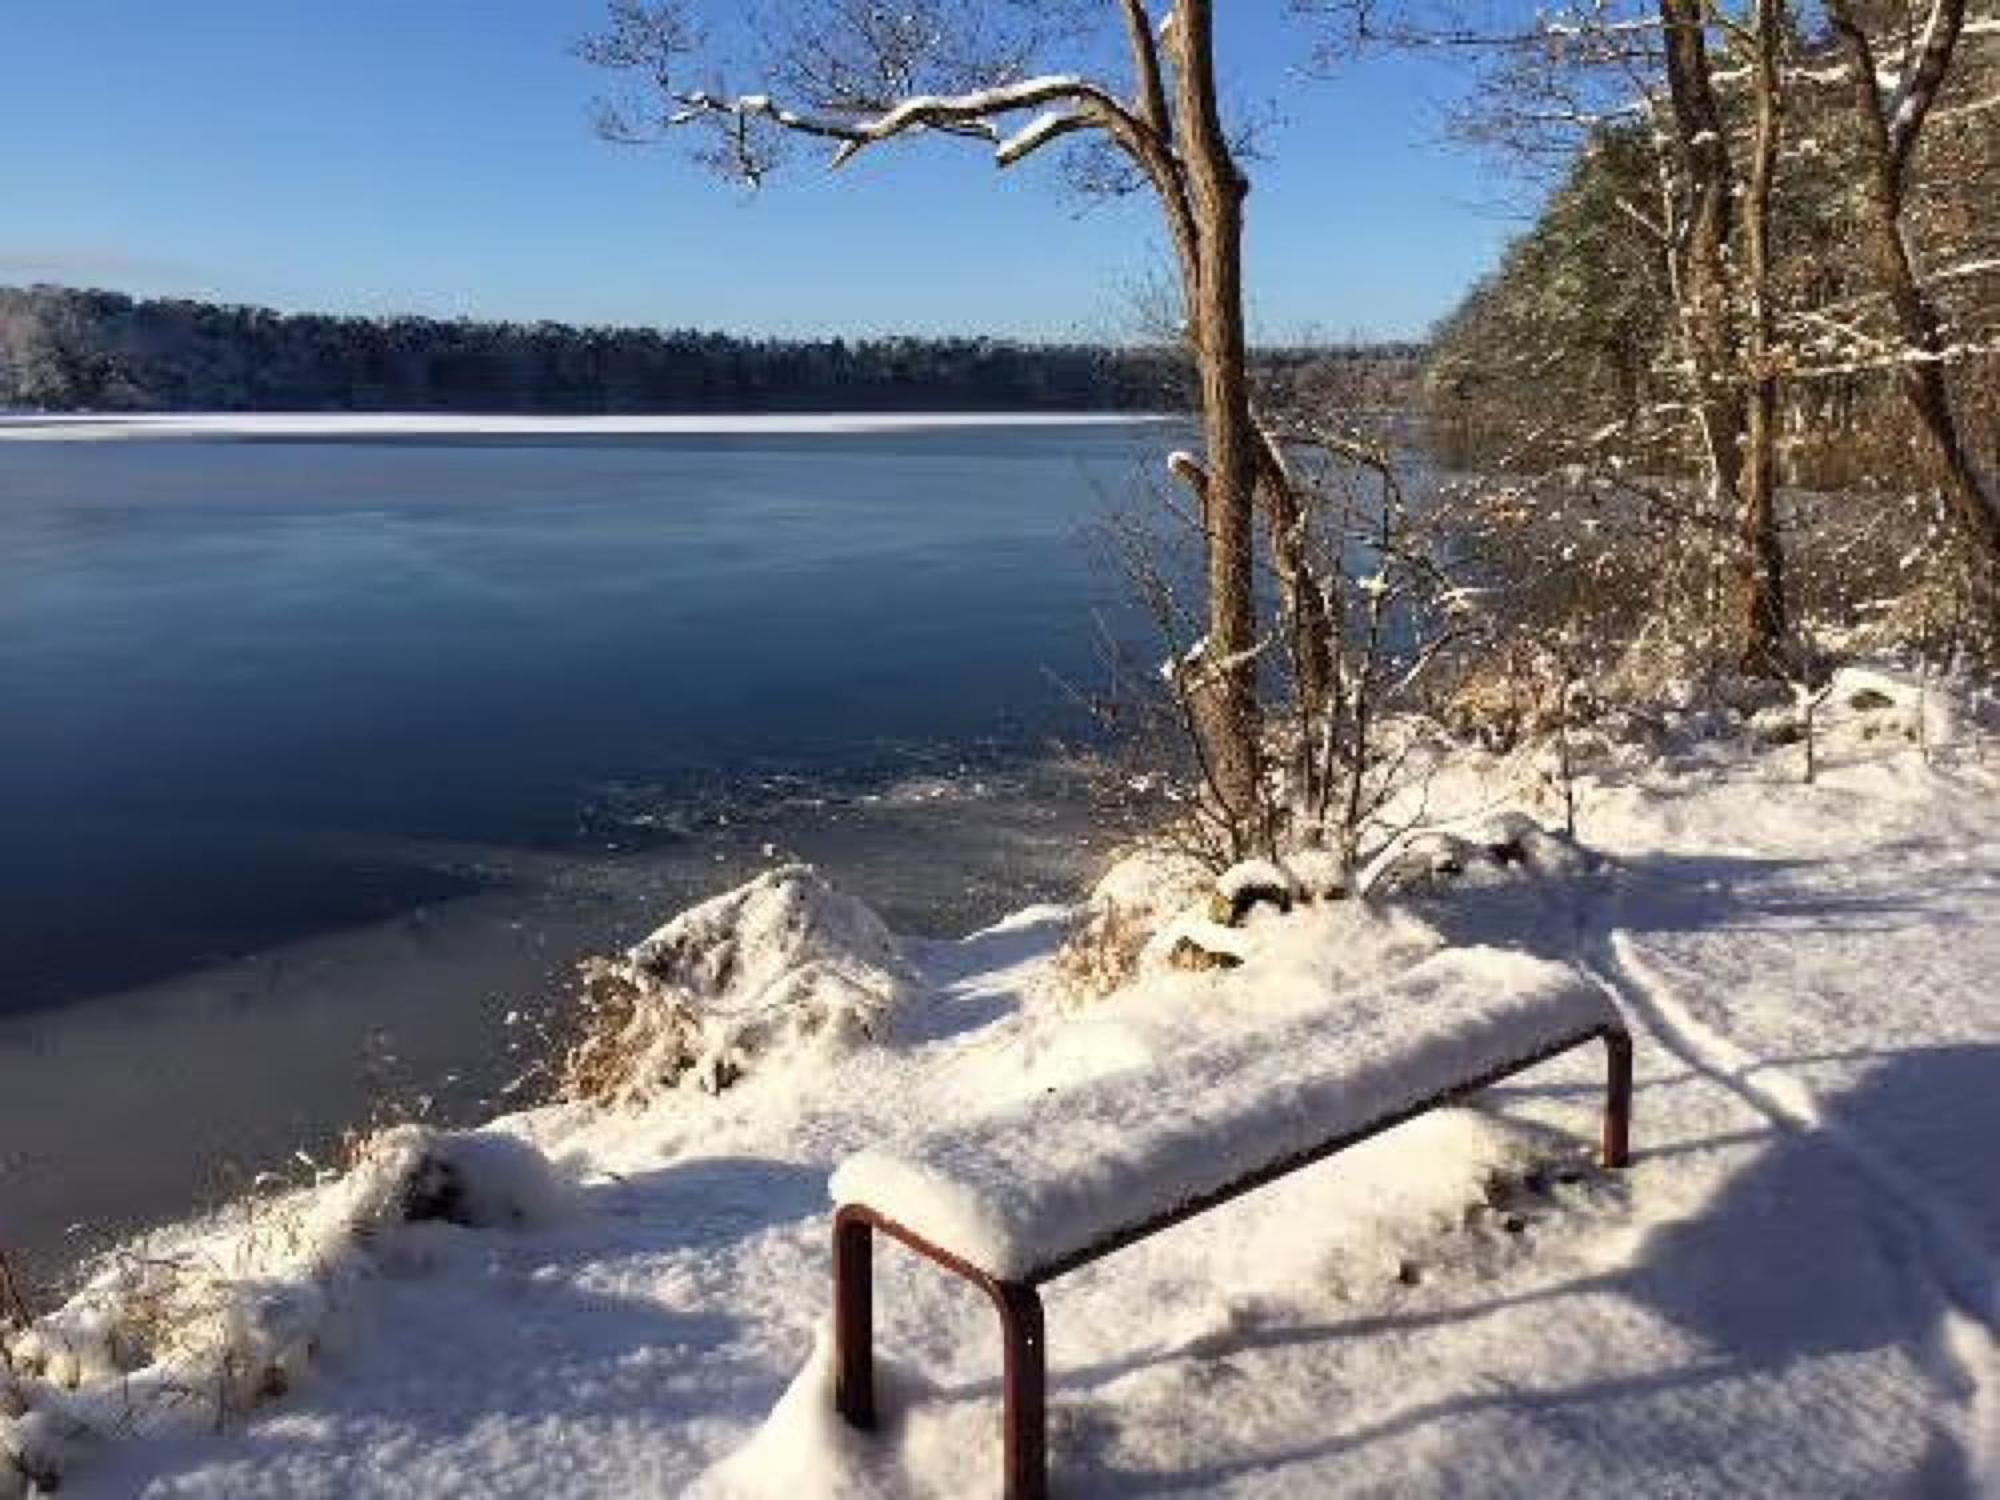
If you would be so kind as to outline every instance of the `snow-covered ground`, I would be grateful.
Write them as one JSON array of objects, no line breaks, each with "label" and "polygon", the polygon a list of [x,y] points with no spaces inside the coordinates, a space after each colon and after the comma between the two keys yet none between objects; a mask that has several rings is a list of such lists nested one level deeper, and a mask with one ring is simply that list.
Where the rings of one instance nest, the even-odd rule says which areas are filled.
[{"label": "snow-covered ground", "polygon": [[314,439],[480,437],[618,437],[728,435],[814,435],[910,432],[1003,427],[1069,427],[1169,420],[1130,413],[860,413],[614,415],[603,416],[353,413],[199,413],[175,414],[0,415],[0,441],[77,441],[147,438],[205,438]]},{"label": "snow-covered ground", "polygon": [[[1063,996],[1052,959],[1076,914],[1040,908],[962,940],[816,955],[812,905],[762,929],[747,915],[706,979],[744,1000],[743,1020],[692,1033],[673,1088],[548,1109],[500,1124],[558,1165],[475,1138],[389,1142],[348,1179],[202,1234],[199,1255],[249,1362],[179,1396],[158,1371],[65,1370],[77,1392],[24,1384],[0,1440],[70,1462],[65,1494],[233,1496],[812,1494],[981,1495],[997,1481],[998,1355],[991,1309],[965,1287],[890,1247],[878,1248],[878,1341],[889,1365],[885,1430],[858,1438],[831,1418],[819,1329],[828,1304],[828,1174],[848,1153],[1320,1013],[1330,1029],[1368,997],[1484,943],[1567,966],[1618,1004],[1638,1038],[1637,1161],[1623,1174],[1588,1165],[1602,1089],[1602,1058],[1583,1052],[1104,1260],[1047,1288],[1054,1480],[1062,1494],[1983,1496],[2000,1492],[2000,770],[1991,737],[1932,723],[1927,754],[1904,738],[1924,704],[1856,706],[1849,691],[1827,706],[1818,783],[1802,784],[1800,747],[1674,746],[1586,780],[1579,833],[1602,861],[1539,857],[1402,881],[1395,897],[1253,913],[1240,967],[1200,973],[1162,967],[1094,1002]],[[428,1148],[424,1202],[457,1201],[457,1224],[388,1222],[381,1183]],[[1468,761],[1431,788],[1433,801],[1491,820],[1509,767]],[[852,1020],[776,1031],[765,1010],[780,997],[800,1014]],[[222,1417],[224,1376],[251,1380],[252,1410]],[[765,972],[772,942],[794,942],[801,963],[789,979]],[[70,1324],[87,1366],[103,1321]],[[80,1441],[75,1420],[134,1436]],[[716,1057],[743,1076],[711,1095]]]}]

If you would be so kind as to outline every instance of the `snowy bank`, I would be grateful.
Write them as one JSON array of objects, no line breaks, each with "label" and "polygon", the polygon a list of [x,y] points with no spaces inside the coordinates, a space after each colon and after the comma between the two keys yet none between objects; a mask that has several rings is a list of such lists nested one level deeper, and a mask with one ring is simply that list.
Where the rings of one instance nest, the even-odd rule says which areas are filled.
[{"label": "snowy bank", "polygon": [[[1762,744],[1740,714],[1721,738],[1663,712],[1644,756],[1603,755],[1580,786],[1579,827],[1598,860],[1504,811],[1542,783],[1519,759],[1466,756],[1429,785],[1437,826],[1374,898],[1259,905],[1242,915],[1236,968],[1188,969],[1142,959],[1109,990],[1068,984],[1055,955],[1114,905],[1169,920],[1204,891],[1126,869],[1084,911],[1038,911],[953,943],[883,942],[858,914],[831,945],[821,895],[795,875],[696,909],[617,962],[654,964],[656,983],[733,1010],[829,951],[897,985],[871,1027],[827,1048],[809,1027],[760,1053],[719,1093],[681,1079],[604,1105],[584,1098],[502,1122],[505,1135],[561,1166],[548,1211],[502,1192],[496,1229],[402,1217],[304,1255],[249,1256],[247,1224],[187,1232],[235,1271],[218,1301],[240,1320],[276,1282],[261,1328],[265,1394],[96,1443],[67,1488],[86,1495],[720,1494],[967,1496],[991,1492],[998,1412],[990,1311],[932,1269],[885,1246],[878,1257],[880,1346],[895,1363],[881,1431],[862,1438],[831,1420],[818,1335],[828,1301],[828,1174],[845,1158],[936,1127],[1027,1110],[1052,1090],[1164,1076],[1188,1049],[1243,1046],[1248,1087],[1259,1036],[1332,1044],[1312,1020],[1470,965],[1476,946],[1507,948],[1506,968],[1582,975],[1634,1023],[1640,1076],[1634,1168],[1606,1176],[1588,1164],[1603,1089],[1600,1058],[1578,1053],[1065,1277],[1051,1295],[1051,1440],[1056,1482],[1071,1494],[1985,1495],[1999,1478],[2000,1189],[1990,1165],[2000,1114],[2000,787],[1982,708],[1959,702],[1948,746],[1916,718],[1935,685],[1891,673],[1886,706],[1856,692],[1820,705],[1813,784],[1796,743]],[[39,1454],[67,1399],[110,1397],[114,1357],[89,1368],[16,1375],[0,1422],[12,1451]],[[381,1223],[368,1168],[284,1201],[297,1225]],[[319,1261],[346,1268],[326,1311],[300,1303]]]},{"label": "snowy bank", "polygon": [[377,1276],[418,1274],[432,1264],[456,1230],[542,1228],[562,1221],[573,1208],[573,1189],[532,1145],[503,1133],[450,1133],[402,1125],[364,1142],[348,1172],[321,1187],[245,1203],[231,1221],[114,1254],[68,1304],[22,1329],[0,1334],[0,1495],[57,1488],[73,1462],[107,1440],[221,1428],[237,1415],[288,1393],[305,1380],[365,1281]]}]

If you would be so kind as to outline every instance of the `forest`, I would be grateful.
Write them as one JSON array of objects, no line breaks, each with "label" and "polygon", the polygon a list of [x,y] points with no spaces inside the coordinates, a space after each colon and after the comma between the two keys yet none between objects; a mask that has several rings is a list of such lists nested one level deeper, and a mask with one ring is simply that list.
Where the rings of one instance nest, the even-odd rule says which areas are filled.
[{"label": "forest", "polygon": [[[1351,47],[1463,44],[1469,86],[1452,122],[1463,139],[1545,195],[1538,218],[1438,328],[1423,385],[1433,441],[1460,462],[1516,475],[1545,523],[1590,521],[1594,536],[1581,550],[1605,558],[1604,538],[1624,533],[1633,622],[1678,617],[1670,636],[1705,642],[1707,659],[1782,678],[1856,632],[1938,658],[1993,649],[2000,520],[1993,470],[2000,447],[2000,51],[2000,27],[1967,5],[1857,3],[1810,8],[1770,4],[1572,10],[1524,30],[1450,34],[1423,8],[1327,4]],[[1578,571],[1569,595],[1616,593]]]},{"label": "forest", "polygon": [[[140,300],[117,292],[40,286],[0,289],[0,407],[34,411],[413,411],[593,413],[756,412],[814,410],[1157,410],[1185,403],[1185,379],[1176,356],[1155,348],[953,337],[766,339],[700,331],[299,314],[186,300]],[[1399,400],[1413,379],[1420,352],[1414,345],[1266,350],[1259,362],[1278,373],[1325,366],[1364,371],[1384,403]]]}]

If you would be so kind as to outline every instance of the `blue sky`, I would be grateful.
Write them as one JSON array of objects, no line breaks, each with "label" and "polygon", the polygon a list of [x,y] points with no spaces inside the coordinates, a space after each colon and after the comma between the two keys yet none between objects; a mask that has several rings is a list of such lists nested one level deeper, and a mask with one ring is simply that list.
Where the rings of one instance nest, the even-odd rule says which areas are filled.
[{"label": "blue sky", "polygon": [[[1001,175],[977,149],[944,141],[880,151],[835,176],[805,162],[756,196],[720,184],[668,149],[618,149],[592,135],[588,105],[606,81],[571,56],[570,44],[600,21],[600,0],[0,0],[0,282],[53,281],[307,309],[690,326],[779,334],[970,331],[1043,337],[1118,337],[1131,331],[1129,288],[1155,264],[1161,237],[1144,201],[1086,208],[1066,192],[1051,164]],[[1494,213],[1488,167],[1441,142],[1437,108],[1450,79],[1408,59],[1370,62],[1323,83],[1298,76],[1309,41],[1281,0],[1226,0],[1225,69],[1239,99],[1276,106],[1281,120],[1255,173],[1250,232],[1253,316],[1259,336],[1415,334],[1447,308],[1515,226]]]}]

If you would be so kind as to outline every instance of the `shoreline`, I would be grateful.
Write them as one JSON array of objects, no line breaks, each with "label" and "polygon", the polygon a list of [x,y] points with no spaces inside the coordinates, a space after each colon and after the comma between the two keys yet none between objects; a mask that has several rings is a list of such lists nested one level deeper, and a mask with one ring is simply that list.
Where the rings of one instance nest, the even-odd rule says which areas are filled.
[{"label": "shoreline", "polygon": [[36,1290],[65,1286],[100,1250],[233,1202],[262,1172],[283,1175],[335,1152],[345,1132],[408,1116],[441,1126],[467,1127],[534,1102],[536,1076],[565,1030],[575,963],[634,941],[672,915],[777,863],[803,859],[893,914],[899,931],[924,941],[954,937],[1032,903],[1076,895],[1086,867],[1112,834],[1074,765],[1059,757],[1037,757],[1016,765],[908,777],[865,792],[837,788],[739,805],[650,849],[534,854],[496,848],[444,851],[456,859],[488,858],[504,876],[489,889],[360,926],[329,930],[137,987],[0,1020],[0,1245]]},{"label": "shoreline", "polygon": [[1023,428],[1061,429],[1166,424],[1184,420],[1169,414],[1142,412],[813,412],[757,414],[555,415],[435,413],[249,413],[60,413],[41,415],[0,413],[0,442],[47,442],[152,439],[249,438],[286,440],[453,437],[595,437],[850,436]]}]

